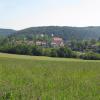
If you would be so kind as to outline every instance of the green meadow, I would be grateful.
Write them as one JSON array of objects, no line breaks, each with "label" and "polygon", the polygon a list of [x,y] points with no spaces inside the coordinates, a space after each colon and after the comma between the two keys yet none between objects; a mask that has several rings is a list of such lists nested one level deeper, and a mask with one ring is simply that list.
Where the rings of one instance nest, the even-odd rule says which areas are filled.
[{"label": "green meadow", "polygon": [[1,52],[0,57],[0,100],[100,100],[100,61],[96,61],[75,59],[59,58],[41,57],[37,57],[20,55],[2,54]]}]

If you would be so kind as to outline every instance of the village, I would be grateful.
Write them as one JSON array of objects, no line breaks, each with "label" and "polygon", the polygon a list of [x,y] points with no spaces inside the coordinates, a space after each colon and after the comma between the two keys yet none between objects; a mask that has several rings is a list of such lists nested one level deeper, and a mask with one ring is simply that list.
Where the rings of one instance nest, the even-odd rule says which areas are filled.
[{"label": "village", "polygon": [[[100,43],[100,42],[95,40],[81,40],[79,41],[75,40],[69,41],[65,41],[62,37],[58,36],[54,36],[54,34],[51,34],[51,37],[47,38],[45,33],[45,35],[43,34],[41,34],[37,37],[39,38],[35,38],[32,40],[33,39],[30,40],[25,38],[20,40],[16,40],[12,42],[15,44],[24,44],[31,45],[32,47],[32,45],[41,47],[46,48],[54,48],[67,46],[68,47],[75,51],[85,52],[86,51],[90,51],[88,50],[93,51],[94,51],[94,52],[99,50],[100,46],[99,47]],[[34,37],[36,37],[35,35]]]},{"label": "village", "polygon": [[41,38],[42,39],[38,38],[33,40],[28,40],[24,38],[24,40],[19,40],[13,41],[17,44],[21,44],[25,43],[25,44],[38,46],[47,47],[55,47],[53,48],[58,47],[63,47],[64,46],[64,42],[63,38],[56,36],[55,37],[52,33],[52,38],[49,39],[51,40],[44,39],[44,35],[42,33]]}]

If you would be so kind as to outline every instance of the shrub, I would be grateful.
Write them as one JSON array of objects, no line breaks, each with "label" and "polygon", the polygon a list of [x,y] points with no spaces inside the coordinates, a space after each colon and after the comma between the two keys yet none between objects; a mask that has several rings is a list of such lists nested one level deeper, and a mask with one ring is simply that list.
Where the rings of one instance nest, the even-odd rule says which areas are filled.
[{"label": "shrub", "polygon": [[80,55],[80,58],[88,60],[100,60],[100,54],[98,54],[93,52],[90,52]]}]

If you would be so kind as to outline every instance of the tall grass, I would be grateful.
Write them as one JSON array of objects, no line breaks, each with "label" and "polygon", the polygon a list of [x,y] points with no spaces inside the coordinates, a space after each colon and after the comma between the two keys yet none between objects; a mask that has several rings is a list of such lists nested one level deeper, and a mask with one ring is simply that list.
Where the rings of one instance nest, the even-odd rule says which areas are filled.
[{"label": "tall grass", "polygon": [[37,57],[23,56],[15,55],[1,54],[0,57],[0,100],[100,100],[100,61],[86,61],[70,59],[51,58],[41,57]]}]

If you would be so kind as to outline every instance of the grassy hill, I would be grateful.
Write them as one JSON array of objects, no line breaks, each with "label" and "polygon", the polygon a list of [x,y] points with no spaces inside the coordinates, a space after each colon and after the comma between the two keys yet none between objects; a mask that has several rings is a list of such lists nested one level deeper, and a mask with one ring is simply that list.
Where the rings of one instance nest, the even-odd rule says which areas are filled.
[{"label": "grassy hill", "polygon": [[18,55],[4,54],[0,54],[0,100],[99,100],[100,98],[100,77],[99,79],[100,73],[100,61],[86,61],[78,59],[72,59],[58,58],[42,57],[24,56]]},{"label": "grassy hill", "polygon": [[0,37],[4,37],[9,35],[10,34],[15,33],[17,31],[10,29],[1,29],[0,27]]},{"label": "grassy hill", "polygon": [[100,36],[100,29],[99,25],[98,27],[71,27],[63,26],[65,27],[55,26],[48,26],[44,27],[32,27],[15,32],[17,33],[11,36],[13,36],[17,38],[17,39],[20,38],[20,39],[25,38],[30,39],[34,38],[35,35],[45,34],[49,36],[51,36],[51,34],[54,34],[54,36],[58,36],[63,38],[64,40],[77,39],[81,40],[83,39],[87,39],[85,40],[90,39],[98,39]]}]

